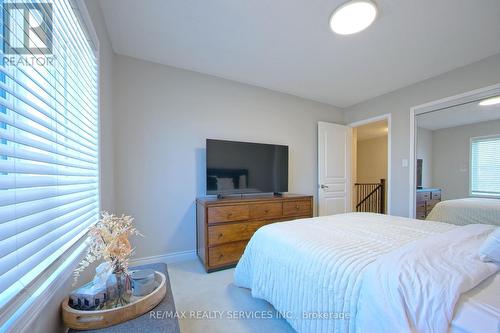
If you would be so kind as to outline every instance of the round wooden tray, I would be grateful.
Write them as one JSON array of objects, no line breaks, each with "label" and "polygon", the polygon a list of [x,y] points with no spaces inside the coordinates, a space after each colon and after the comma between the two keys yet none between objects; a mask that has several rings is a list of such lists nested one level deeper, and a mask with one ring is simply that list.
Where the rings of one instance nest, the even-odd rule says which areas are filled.
[{"label": "round wooden tray", "polygon": [[166,276],[162,273],[155,270],[155,279],[159,285],[153,292],[126,305],[118,308],[92,311],[77,310],[70,307],[68,303],[69,299],[67,296],[62,303],[62,315],[64,326],[77,330],[86,330],[104,328],[135,318],[151,310],[162,301],[166,293]]}]

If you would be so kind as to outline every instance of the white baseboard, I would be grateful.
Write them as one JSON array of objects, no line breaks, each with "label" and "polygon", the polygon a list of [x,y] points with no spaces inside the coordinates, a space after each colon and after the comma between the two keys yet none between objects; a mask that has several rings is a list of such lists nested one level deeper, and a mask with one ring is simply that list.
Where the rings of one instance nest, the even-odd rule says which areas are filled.
[{"label": "white baseboard", "polygon": [[130,261],[130,266],[136,266],[148,264],[159,263],[164,263],[169,264],[179,262],[194,260],[197,258],[196,254],[196,250],[188,250],[186,251],[182,251],[165,254],[139,258],[135,258]]}]

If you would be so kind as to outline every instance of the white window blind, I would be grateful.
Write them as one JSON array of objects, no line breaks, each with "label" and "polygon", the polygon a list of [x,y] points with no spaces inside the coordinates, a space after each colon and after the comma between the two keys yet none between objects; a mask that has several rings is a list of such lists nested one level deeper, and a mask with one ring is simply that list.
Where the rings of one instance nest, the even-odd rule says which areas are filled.
[{"label": "white window blind", "polygon": [[[69,0],[42,1],[53,5],[43,7],[29,16],[23,15],[22,3],[31,5],[37,1],[5,1],[0,1],[2,8],[2,60],[0,67],[0,307],[19,293],[86,232],[88,226],[98,219],[99,211],[98,118],[98,67],[97,60],[78,17]],[[52,35],[52,53],[37,54],[38,40],[40,32]],[[42,30],[27,30],[26,26],[33,25],[32,21],[44,16],[50,9],[50,24],[39,25]],[[28,40],[31,46],[28,53],[18,52],[6,54],[8,48],[24,44]]]},{"label": "white window blind", "polygon": [[471,176],[470,178],[471,194],[481,196],[500,196],[500,135],[495,136],[472,138],[471,141]]}]

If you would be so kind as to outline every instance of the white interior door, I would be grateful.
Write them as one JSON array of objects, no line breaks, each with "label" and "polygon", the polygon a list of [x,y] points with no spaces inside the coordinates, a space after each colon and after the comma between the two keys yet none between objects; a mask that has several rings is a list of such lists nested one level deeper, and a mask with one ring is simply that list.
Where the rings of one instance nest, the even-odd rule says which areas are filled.
[{"label": "white interior door", "polygon": [[351,211],[351,194],[352,190],[351,181],[351,160],[352,138],[352,128],[346,126],[330,123],[318,122],[318,176],[319,200],[318,215],[322,216],[343,213]]}]

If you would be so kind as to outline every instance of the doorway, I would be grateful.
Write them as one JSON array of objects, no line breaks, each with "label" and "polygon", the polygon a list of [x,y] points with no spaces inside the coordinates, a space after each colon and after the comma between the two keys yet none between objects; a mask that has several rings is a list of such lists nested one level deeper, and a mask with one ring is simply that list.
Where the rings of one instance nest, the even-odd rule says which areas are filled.
[{"label": "doorway", "polygon": [[390,185],[389,181],[390,177],[391,161],[390,137],[391,131],[390,125],[391,119],[390,115],[384,115],[382,116],[368,119],[358,122],[349,125],[353,128],[352,137],[352,169],[351,173],[352,177],[352,211],[363,212],[369,212],[385,214],[390,214]]},{"label": "doorway", "polygon": [[[390,186],[391,164],[391,114],[387,114],[346,125],[318,122],[318,210],[319,216],[337,214],[352,211],[360,211],[390,214],[391,210],[391,193]],[[376,156],[369,156],[372,152]]]}]

